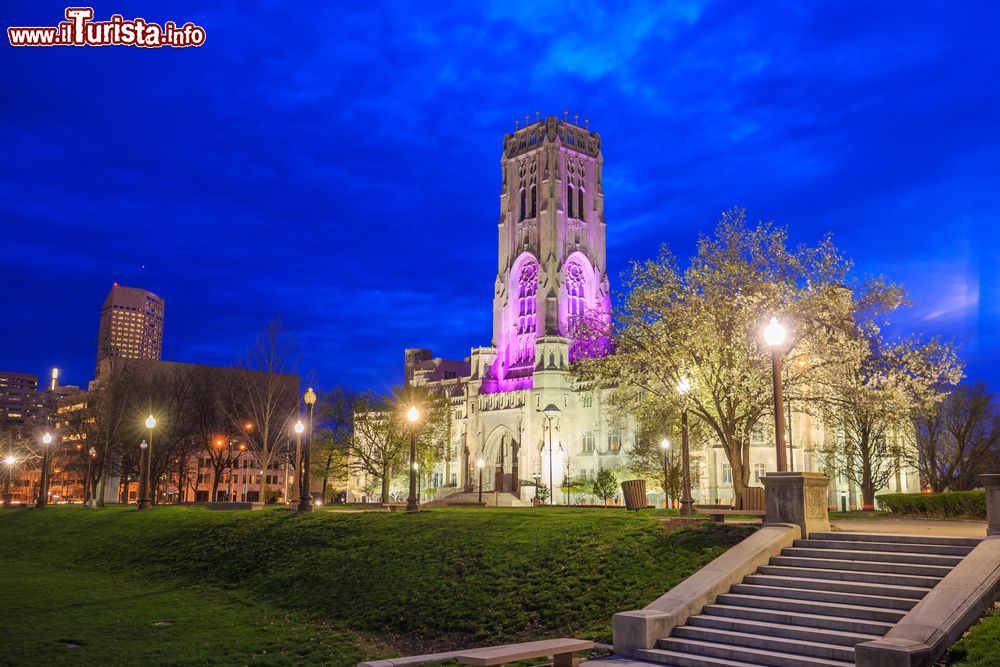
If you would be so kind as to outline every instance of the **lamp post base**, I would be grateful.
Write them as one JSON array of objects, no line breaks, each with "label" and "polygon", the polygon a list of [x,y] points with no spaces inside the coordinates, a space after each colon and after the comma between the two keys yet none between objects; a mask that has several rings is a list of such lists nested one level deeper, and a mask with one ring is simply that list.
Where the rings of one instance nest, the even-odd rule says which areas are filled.
[{"label": "lamp post base", "polygon": [[93,497],[84,503],[84,507],[90,508],[94,508],[97,506],[96,501]]},{"label": "lamp post base", "polygon": [[151,503],[149,499],[143,499],[138,502],[137,510],[147,510],[151,509]]},{"label": "lamp post base", "polygon": [[12,507],[12,494],[8,493],[3,495],[2,504],[3,508],[8,509]]},{"label": "lamp post base", "polygon": [[302,498],[299,502],[297,509],[298,512],[314,512],[314,506],[311,498]]}]

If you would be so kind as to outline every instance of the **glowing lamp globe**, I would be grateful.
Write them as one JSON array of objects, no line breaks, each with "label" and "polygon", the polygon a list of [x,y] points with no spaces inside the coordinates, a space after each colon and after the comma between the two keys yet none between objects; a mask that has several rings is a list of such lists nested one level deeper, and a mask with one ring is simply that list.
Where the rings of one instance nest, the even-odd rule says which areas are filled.
[{"label": "glowing lamp globe", "polygon": [[483,459],[478,459],[477,462],[477,467],[481,469],[484,467],[485,463]]},{"label": "glowing lamp globe", "polygon": [[303,424],[300,420],[295,423],[294,427],[294,431],[298,434],[299,434],[303,433],[304,429],[304,425]]},{"label": "glowing lamp globe", "polygon": [[7,456],[5,459],[5,463],[9,466],[13,466],[16,462],[16,460],[14,456]]},{"label": "glowing lamp globe", "polygon": [[52,438],[51,434],[47,433],[45,433],[42,439],[42,442],[46,445],[50,444],[52,442]]},{"label": "glowing lamp globe", "polygon": [[670,443],[668,439],[663,439],[660,444],[661,448],[665,450],[669,449],[670,445]]},{"label": "glowing lamp globe", "polygon": [[764,328],[764,338],[768,345],[773,347],[778,346],[784,343],[786,338],[786,329],[778,322],[776,318],[771,318],[770,323]]},{"label": "glowing lamp globe", "polygon": [[151,429],[155,428],[156,424],[156,419],[150,414],[145,421],[146,428]]},{"label": "glowing lamp globe", "polygon": [[313,389],[310,386],[305,393],[303,398],[304,402],[308,405],[312,405],[316,403],[317,396]]},{"label": "glowing lamp globe", "polygon": [[410,407],[406,414],[408,422],[414,422],[418,421],[420,417],[420,413],[418,409],[414,406],[415,407]]},{"label": "glowing lamp globe", "polygon": [[142,440],[140,444],[140,446],[141,450],[145,451],[147,449],[148,445],[146,441],[144,440]]},{"label": "glowing lamp globe", "polygon": [[681,376],[678,382],[677,386],[677,390],[681,395],[685,395],[689,392],[691,388],[691,384],[689,380],[686,376]]}]

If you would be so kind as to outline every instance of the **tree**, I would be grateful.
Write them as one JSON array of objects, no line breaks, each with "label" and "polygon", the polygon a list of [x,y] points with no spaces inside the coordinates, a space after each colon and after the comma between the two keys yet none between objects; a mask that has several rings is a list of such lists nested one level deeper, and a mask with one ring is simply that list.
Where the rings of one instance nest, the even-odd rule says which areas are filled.
[{"label": "tree", "polygon": [[975,487],[978,474],[994,464],[1000,447],[1000,409],[995,396],[982,381],[969,385],[960,385],[938,404],[921,410],[914,420],[917,457],[909,462],[918,467],[922,477],[934,492],[967,490]]},{"label": "tree", "polygon": [[80,418],[67,416],[71,431],[83,442],[89,443],[96,451],[92,469],[92,477],[96,482],[96,504],[102,508],[105,503],[105,491],[107,480],[117,466],[119,472],[129,469],[130,461],[138,459],[138,440],[134,440],[134,425],[129,421],[134,415],[133,393],[135,388],[135,367],[121,360],[107,360],[108,372],[101,374],[82,399],[72,398],[73,403],[79,407]]},{"label": "tree", "polygon": [[861,489],[864,509],[874,509],[875,491],[886,486],[899,471],[905,455],[906,430],[912,426],[912,417],[919,407],[931,405],[939,396],[939,387],[957,383],[961,376],[961,368],[954,350],[935,338],[923,343],[914,337],[894,342],[886,341],[876,325],[860,322],[850,348],[858,354],[853,361],[828,370],[819,384],[824,422],[837,432],[826,440],[821,454],[829,466],[837,468]]},{"label": "tree", "polygon": [[356,395],[348,389],[338,387],[321,395],[316,406],[315,419],[322,427],[313,434],[313,457],[315,473],[322,479],[322,498],[327,499],[328,486],[345,477],[348,471],[348,459],[354,424],[354,412],[357,399]]},{"label": "tree", "polygon": [[[255,456],[259,469],[267,471],[280,448],[288,445],[289,437],[288,433],[299,403],[298,378],[292,374],[293,358],[296,348],[294,339],[283,330],[279,321],[273,321],[246,350],[240,361],[227,405],[232,429],[244,439]],[[260,498],[265,501],[270,495],[266,473],[260,476]]]},{"label": "tree", "polygon": [[548,485],[542,483],[538,483],[535,489],[535,498],[538,502],[543,504],[549,501],[550,495],[550,491]]},{"label": "tree", "polygon": [[617,494],[618,486],[618,481],[614,472],[606,468],[601,468],[598,472],[592,482],[592,491],[594,495],[600,498],[606,506],[609,499]]},{"label": "tree", "polygon": [[[582,382],[601,388],[626,388],[622,404],[630,412],[652,411],[680,405],[682,398],[676,388],[683,377],[690,381],[691,389],[684,397],[690,416],[712,433],[732,466],[734,495],[740,506],[751,472],[749,463],[751,435],[756,424],[773,411],[770,353],[760,333],[771,317],[780,316],[789,332],[783,355],[783,386],[789,399],[806,401],[811,375],[823,366],[841,363],[840,347],[852,334],[854,316],[862,309],[886,310],[900,303],[897,288],[878,279],[845,289],[851,263],[842,257],[828,236],[814,246],[787,247],[787,229],[762,222],[749,228],[742,210],[725,211],[712,236],[700,236],[696,255],[683,271],[665,246],[656,259],[633,263],[625,284],[626,294],[611,331],[615,353],[605,357],[585,360],[573,366]],[[597,319],[585,327],[587,336],[597,340],[609,334],[606,324]],[[811,358],[811,364],[796,363]]]}]

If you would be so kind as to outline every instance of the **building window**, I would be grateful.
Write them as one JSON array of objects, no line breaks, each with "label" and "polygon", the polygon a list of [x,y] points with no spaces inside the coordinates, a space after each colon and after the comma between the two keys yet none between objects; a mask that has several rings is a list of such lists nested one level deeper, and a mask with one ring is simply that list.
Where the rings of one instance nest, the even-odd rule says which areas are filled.
[{"label": "building window", "polygon": [[581,186],[578,191],[578,200],[579,204],[577,213],[580,219],[584,219],[585,215],[584,214],[584,191]]},{"label": "building window", "polygon": [[518,365],[527,365],[533,363],[534,357],[534,342],[536,330],[536,298],[538,274],[538,264],[531,258],[522,266],[518,282],[518,289],[517,350],[513,364]]},{"label": "building window", "polygon": [[592,453],[595,448],[595,437],[593,432],[586,432],[583,437],[583,451],[587,453]]},{"label": "building window", "polygon": [[608,436],[608,452],[619,452],[621,449],[621,435],[619,431],[611,431]]},{"label": "building window", "polygon": [[525,220],[526,214],[526,193],[523,187],[520,190],[520,205],[519,220],[521,221]]},{"label": "building window", "polygon": [[572,186],[567,186],[567,209],[569,218],[574,218],[574,190]]},{"label": "building window", "polygon": [[731,485],[733,483],[732,468],[729,463],[722,463],[722,484],[727,484]]},{"label": "building window", "polygon": [[754,477],[755,483],[761,483],[761,480],[765,473],[765,465],[762,463],[754,463]]}]

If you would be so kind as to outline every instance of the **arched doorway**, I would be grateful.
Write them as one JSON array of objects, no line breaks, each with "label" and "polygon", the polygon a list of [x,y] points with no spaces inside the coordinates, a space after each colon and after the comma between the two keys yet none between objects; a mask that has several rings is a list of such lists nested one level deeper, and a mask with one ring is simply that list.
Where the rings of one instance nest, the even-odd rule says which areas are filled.
[{"label": "arched doorway", "polygon": [[520,451],[520,445],[510,430],[504,426],[499,426],[490,435],[484,450],[486,465],[492,468],[493,473],[488,479],[493,482],[489,490],[515,494],[519,494],[518,472]]}]

